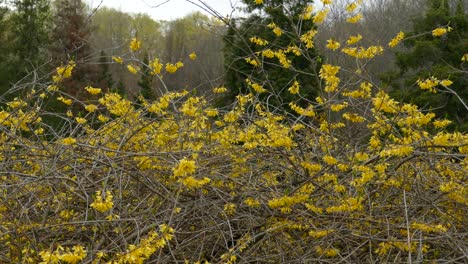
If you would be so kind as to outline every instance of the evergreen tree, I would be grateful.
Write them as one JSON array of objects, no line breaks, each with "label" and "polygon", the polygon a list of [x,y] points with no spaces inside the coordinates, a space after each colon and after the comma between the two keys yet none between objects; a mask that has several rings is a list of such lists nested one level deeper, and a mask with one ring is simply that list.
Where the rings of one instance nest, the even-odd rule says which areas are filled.
[{"label": "evergreen tree", "polygon": [[27,72],[33,69],[37,69],[46,59],[46,47],[49,43],[49,35],[48,30],[50,23],[50,0],[13,0],[14,11],[11,16],[11,51],[13,56],[9,60],[9,64],[11,68],[10,73],[10,80],[16,80],[25,76]]},{"label": "evergreen tree", "polygon": [[98,81],[99,82],[99,86],[105,89],[106,90],[110,90],[114,83],[111,72],[110,71],[110,66],[109,66],[111,62],[109,61],[105,51],[101,51],[99,62],[101,73],[101,74]]},{"label": "evergreen tree", "polygon": [[[141,95],[146,99],[151,100],[155,100],[156,96],[152,87],[153,81],[153,75],[151,75],[151,70],[150,68],[145,66],[141,74],[141,78],[138,82],[138,86],[139,86],[141,90],[140,91]],[[147,54],[145,53],[143,60],[143,64],[146,65],[150,64],[149,63],[149,59]]]},{"label": "evergreen tree", "polygon": [[7,25],[9,21],[7,20],[6,15],[7,17],[8,8],[3,6],[4,0],[0,0],[0,96],[6,92],[8,88],[9,79],[8,66],[7,60],[9,59],[9,51],[10,47],[7,40],[8,29]]},{"label": "evergreen tree", "polygon": [[[392,95],[401,101],[413,103],[424,109],[435,112],[441,118],[448,118],[455,122],[451,129],[468,130],[468,119],[467,110],[462,102],[468,103],[468,83],[466,71],[455,68],[451,65],[463,65],[461,59],[466,51],[468,35],[468,22],[463,1],[459,0],[450,1],[446,0],[428,0],[428,10],[423,17],[415,21],[413,31],[406,34],[408,39],[405,41],[405,45],[410,48],[410,51],[397,53],[397,64],[400,71],[387,73],[382,80],[393,88]],[[427,90],[423,90],[418,87],[417,81],[430,78],[433,76],[440,80],[449,79],[454,83],[448,87],[459,95],[457,96],[444,87],[438,86],[438,92],[434,93]],[[429,33],[438,27],[453,28],[450,32],[442,36],[435,36]]]},{"label": "evergreen tree", "polygon": [[[318,79],[316,75],[320,66],[316,61],[317,55],[314,48],[301,48],[303,54],[297,56],[292,52],[285,54],[291,65],[290,67],[283,67],[277,58],[270,58],[266,56],[257,56],[262,62],[262,67],[256,67],[245,60],[266,49],[275,51],[293,46],[301,47],[300,35],[316,27],[310,19],[302,19],[301,14],[314,2],[309,0],[296,0],[292,1],[278,0],[272,0],[266,1],[262,4],[257,4],[253,1],[244,0],[248,12],[252,13],[248,18],[241,20],[232,20],[224,38],[225,70],[225,85],[230,92],[220,101],[222,105],[229,104],[240,93],[245,93],[249,88],[244,79],[249,78],[258,83],[262,83],[274,96],[268,96],[269,105],[280,106],[287,105],[292,97],[288,89],[296,79],[301,85],[301,94],[304,98],[311,99],[317,96]],[[268,41],[267,45],[263,46],[257,45],[250,40],[254,36]],[[273,31],[275,27],[282,30],[280,35]]]}]

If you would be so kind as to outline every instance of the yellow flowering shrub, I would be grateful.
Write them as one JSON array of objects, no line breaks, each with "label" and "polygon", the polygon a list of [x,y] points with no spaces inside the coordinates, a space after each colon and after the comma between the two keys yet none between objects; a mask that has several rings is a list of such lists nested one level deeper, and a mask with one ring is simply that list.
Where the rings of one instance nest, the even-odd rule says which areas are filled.
[{"label": "yellow flowering shrub", "polygon": [[[320,81],[317,99],[303,98],[307,85],[293,75],[284,88],[293,99],[279,98],[268,82],[253,75],[245,81],[245,93],[240,93],[232,105],[216,108],[211,99],[228,91],[237,91],[238,87],[226,87],[219,83],[204,95],[198,95],[191,89],[161,93],[155,100],[135,99],[89,86],[80,90],[89,95],[89,100],[82,101],[61,91],[62,80],[73,75],[74,62],[58,68],[47,79],[51,81],[24,92],[24,96],[4,101],[0,113],[0,263],[202,263],[269,262],[274,263],[405,262],[458,262],[466,255],[468,187],[466,181],[468,166],[468,135],[464,132],[451,132],[445,129],[451,121],[411,104],[400,103],[366,75],[366,63],[387,51],[380,46],[359,47],[362,35],[355,33],[343,44],[341,56],[350,55],[358,62],[361,72],[348,79],[342,73],[355,73],[356,69],[328,63],[318,63],[315,74]],[[302,32],[287,47],[280,47],[253,37],[252,44],[263,50],[253,53],[249,58],[261,61],[266,58],[276,67],[291,69],[291,61],[307,52],[317,42],[314,31]],[[127,66],[149,68],[151,74],[162,78],[167,73],[178,73],[184,62],[166,62],[154,57],[147,66],[133,58]],[[420,88],[432,91],[452,85],[449,76],[416,81]],[[46,112],[43,98],[53,93],[66,109],[63,114]],[[328,7],[314,14],[311,7],[304,10],[302,18],[324,22]],[[57,116],[64,122],[61,128],[51,127],[43,118],[49,115]],[[355,17],[361,1],[349,1],[345,15]],[[273,35],[284,37],[288,34],[274,24],[264,26]],[[141,48],[138,40],[133,39],[130,48],[135,52]],[[328,48],[339,49],[341,44],[330,39]],[[399,34],[388,46],[396,45],[405,37]],[[113,61],[124,64],[124,59],[116,56]],[[275,106],[268,102],[274,99],[282,103]],[[322,0],[323,5],[332,5],[332,0]],[[265,65],[258,62],[259,74]]]}]

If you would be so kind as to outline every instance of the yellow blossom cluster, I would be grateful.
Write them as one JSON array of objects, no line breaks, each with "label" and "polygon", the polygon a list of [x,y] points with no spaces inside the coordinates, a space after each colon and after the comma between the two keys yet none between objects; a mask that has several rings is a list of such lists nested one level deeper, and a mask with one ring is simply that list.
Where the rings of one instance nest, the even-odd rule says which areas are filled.
[{"label": "yellow blossom cluster", "polygon": [[129,45],[130,50],[135,51],[133,52],[140,50],[141,48],[141,40],[140,42],[137,38],[133,38],[130,43],[130,47]]},{"label": "yellow blossom cluster", "polygon": [[248,40],[253,43],[260,46],[264,46],[269,44],[270,43],[266,40],[259,37],[252,37]]},{"label": "yellow blossom cluster", "polygon": [[179,61],[180,62],[178,62],[174,64],[170,63],[166,63],[166,64],[165,68],[168,73],[174,73],[179,69],[183,67],[184,65],[183,63]]},{"label": "yellow blossom cluster", "polygon": [[388,46],[392,47],[392,48],[396,46],[403,40],[405,36],[403,32],[401,30],[388,44]]},{"label": "yellow blossom cluster", "polygon": [[447,34],[447,33],[452,31],[452,28],[450,27],[440,27],[438,28],[437,28],[433,30],[432,31],[432,35],[436,37],[439,37],[444,35]]},{"label": "yellow blossom cluster", "polygon": [[77,245],[79,246],[73,246],[72,249],[68,248],[64,248],[60,246],[56,250],[52,252],[45,250],[40,252],[39,254],[42,260],[39,264],[56,264],[65,262],[66,263],[75,264],[81,261],[87,256],[87,252],[83,246]]},{"label": "yellow blossom cluster", "polygon": [[335,50],[339,48],[340,47],[340,43],[337,41],[333,39],[329,39],[328,41],[327,39],[327,44],[326,46],[328,49]]},{"label": "yellow blossom cluster", "polygon": [[272,22],[273,23],[268,24],[268,28],[270,28],[276,36],[280,37],[283,33],[280,27],[279,26]]},{"label": "yellow blossom cluster", "polygon": [[361,59],[370,59],[382,54],[384,50],[382,46],[371,46],[367,48],[361,47],[358,48],[354,47],[346,47],[341,50],[344,53],[350,56]]},{"label": "yellow blossom cluster", "polygon": [[112,194],[108,189],[105,193],[105,199],[103,199],[101,191],[96,191],[96,194],[93,203],[90,204],[91,207],[100,212],[104,212],[108,211],[112,208],[114,204],[113,201],[113,196]]},{"label": "yellow blossom cluster", "polygon": [[76,67],[76,63],[73,61],[69,61],[67,65],[56,68],[56,74],[53,76],[52,77],[53,81],[57,83],[63,80],[71,77],[73,69]]},{"label": "yellow blossom cluster", "polygon": [[321,69],[320,72],[320,77],[325,80],[326,85],[324,89],[325,92],[333,92],[338,88],[340,81],[339,77],[336,76],[340,70],[340,66],[335,66],[328,64],[324,64]]}]

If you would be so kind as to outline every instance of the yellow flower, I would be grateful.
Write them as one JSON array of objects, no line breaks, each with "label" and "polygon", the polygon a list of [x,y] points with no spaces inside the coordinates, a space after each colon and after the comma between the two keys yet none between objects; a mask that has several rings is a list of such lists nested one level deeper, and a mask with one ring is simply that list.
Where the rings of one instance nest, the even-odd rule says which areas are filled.
[{"label": "yellow flower", "polygon": [[213,89],[213,92],[216,93],[225,93],[227,90],[227,88],[222,86],[223,87],[217,87]]},{"label": "yellow flower", "polygon": [[299,93],[300,86],[298,82],[297,81],[293,81],[295,82],[288,88],[288,90],[291,94],[295,94]]},{"label": "yellow flower", "polygon": [[350,45],[356,44],[358,42],[362,39],[362,36],[359,34],[355,36],[350,36],[348,40],[347,39],[347,44]]},{"label": "yellow flower", "polygon": [[358,14],[354,16],[347,19],[346,22],[354,24],[355,23],[359,22],[362,18],[363,17],[362,14]]},{"label": "yellow flower", "polygon": [[192,52],[189,56],[189,57],[191,60],[195,60],[197,56],[195,52]]},{"label": "yellow flower", "polygon": [[325,249],[319,246],[317,246],[316,249],[317,254],[326,256],[327,257],[334,257],[338,255],[340,251],[338,250],[340,249],[330,248]]},{"label": "yellow flower", "polygon": [[424,80],[418,80],[417,83],[420,88],[424,90],[428,90],[434,93],[436,93],[436,89],[433,87],[435,87],[439,84],[439,80],[433,76],[431,76],[431,77],[423,81]]},{"label": "yellow flower", "polygon": [[440,80],[439,84],[445,86],[449,86],[454,83],[450,80],[446,79],[445,79],[441,81]]},{"label": "yellow flower", "polygon": [[273,22],[269,24],[268,27],[268,28],[272,29],[273,33],[277,36],[281,36],[282,35],[282,31],[281,28],[280,28]]},{"label": "yellow flower", "polygon": [[325,155],[323,158],[324,162],[330,165],[334,165],[338,163],[337,159],[336,159],[333,157],[329,155]]},{"label": "yellow flower", "polygon": [[97,95],[97,94],[101,93],[101,89],[99,88],[95,88],[91,86],[87,86],[86,88],[85,86],[85,90],[89,93],[93,95]]},{"label": "yellow flower", "polygon": [[101,114],[101,115],[98,116],[98,120],[102,122],[107,122],[109,119],[109,117],[107,117]]},{"label": "yellow flower", "polygon": [[260,46],[264,46],[269,44],[270,43],[266,40],[258,37],[252,37],[248,40],[251,40],[249,41]]},{"label": "yellow flower", "polygon": [[75,68],[76,64],[74,61],[69,61],[69,62],[66,66],[58,67],[56,69],[56,76],[55,74],[52,78],[54,82],[59,82],[64,79],[70,78],[72,74],[73,69]]},{"label": "yellow flower", "polygon": [[127,64],[127,68],[129,72],[133,74],[137,74],[139,70],[140,70],[138,66],[128,65]]},{"label": "yellow flower", "polygon": [[453,122],[449,120],[444,119],[446,120],[437,120],[433,121],[433,123],[434,127],[439,128],[443,128],[450,124],[451,123]]},{"label": "yellow flower", "polygon": [[314,16],[313,21],[314,23],[319,24],[323,23],[323,22],[325,19],[330,10],[329,9],[325,9],[320,11]]},{"label": "yellow flower", "polygon": [[176,65],[169,63],[167,63],[165,68],[167,72],[171,73],[175,73],[177,70],[178,69]]},{"label": "yellow flower", "polygon": [[259,5],[262,4],[263,4],[263,0],[255,0],[255,4]]},{"label": "yellow flower", "polygon": [[451,27],[443,28],[445,27],[441,27],[437,28],[432,31],[432,35],[435,37],[443,36],[444,35],[451,31],[452,29]]},{"label": "yellow flower", "polygon": [[260,206],[260,202],[254,198],[248,197],[250,198],[245,199],[244,202],[247,206],[252,207],[258,207]]},{"label": "yellow flower", "polygon": [[218,115],[218,110],[216,109],[206,109],[205,111],[206,115],[210,117],[214,117]]},{"label": "yellow flower", "polygon": [[267,91],[268,90],[264,89],[262,85],[255,83],[254,83],[249,79],[247,79],[245,80],[249,87],[254,88],[252,89],[258,93],[262,93]]},{"label": "yellow flower", "polygon": [[321,0],[324,6],[325,5],[332,4],[332,0]]},{"label": "yellow flower", "polygon": [[464,61],[468,61],[468,53],[466,53],[462,56],[461,61],[466,62]]},{"label": "yellow flower", "polygon": [[224,209],[223,209],[227,215],[233,215],[236,211],[236,205],[232,203],[229,203],[224,205]]},{"label": "yellow flower", "polygon": [[347,112],[342,115],[342,117],[351,122],[357,123],[364,122],[365,120],[365,118],[355,113],[351,113]]},{"label": "yellow flower", "polygon": [[154,60],[150,62],[149,66],[152,70],[151,74],[155,75],[156,74],[160,74],[161,71],[163,67],[163,64],[159,62],[159,60],[160,59],[156,58]]},{"label": "yellow flower", "polygon": [[431,225],[423,223],[414,222],[411,224],[411,228],[423,231],[423,232],[432,233],[445,233],[447,230],[447,228],[440,224],[435,225]]},{"label": "yellow flower", "polygon": [[85,118],[77,117],[74,119],[78,122],[77,123],[81,124],[85,124],[87,121]]},{"label": "yellow flower", "polygon": [[311,19],[313,11],[313,7],[312,5],[308,5],[304,10],[302,14],[301,13],[301,18],[305,20],[307,20]]},{"label": "yellow flower", "polygon": [[335,50],[339,48],[340,47],[340,43],[336,41],[333,39],[329,39],[328,41],[327,39],[327,44],[326,46],[328,49]]},{"label": "yellow flower", "polygon": [[72,145],[76,143],[76,139],[71,137],[69,137],[62,139],[61,142],[63,145]]},{"label": "yellow flower", "polygon": [[101,194],[101,191],[97,191],[96,194],[96,196],[93,203],[91,203],[91,207],[100,212],[105,212],[109,210],[113,207],[113,200],[112,202],[113,197],[112,193],[110,191],[106,191],[106,196],[104,201]]},{"label": "yellow flower", "polygon": [[120,57],[116,56],[112,56],[112,60],[117,63],[122,64],[123,63],[123,59]]},{"label": "yellow flower", "polygon": [[90,104],[85,106],[85,110],[89,112],[95,112],[97,110],[97,106],[93,104]]},{"label": "yellow flower", "polygon": [[346,11],[351,13],[352,12],[357,8],[357,4],[355,3],[350,3],[352,4],[348,4],[346,7]]},{"label": "yellow flower", "polygon": [[348,103],[346,102],[339,104],[332,104],[330,107],[330,109],[334,112],[338,112],[347,107],[348,105]]},{"label": "yellow flower", "polygon": [[58,91],[59,89],[59,87],[55,85],[50,85],[47,87],[47,91]]},{"label": "yellow flower", "polygon": [[199,180],[198,180],[192,176],[190,176],[179,180],[181,183],[190,189],[193,189],[200,188],[207,184],[211,181],[209,178],[205,177],[203,179]]},{"label": "yellow flower", "polygon": [[389,43],[388,45],[391,47],[394,47],[400,43],[404,38],[404,33],[400,31]]},{"label": "yellow flower", "polygon": [[195,161],[191,160],[186,159],[188,158],[183,158],[183,159],[179,161],[179,163],[173,170],[174,177],[175,175],[176,177],[183,176],[187,176],[187,175],[195,173],[196,168],[196,164]]},{"label": "yellow flower", "polygon": [[141,47],[141,42],[139,41],[135,38],[133,38],[130,44],[130,46],[129,46],[132,51],[138,51]]},{"label": "yellow flower", "polygon": [[250,64],[254,66],[254,67],[258,67],[259,65],[259,61],[257,59],[253,58],[246,58],[245,61]]},{"label": "yellow flower", "polygon": [[71,99],[67,99],[61,96],[57,98],[57,100],[62,102],[63,103],[67,105],[71,105],[73,101]]}]

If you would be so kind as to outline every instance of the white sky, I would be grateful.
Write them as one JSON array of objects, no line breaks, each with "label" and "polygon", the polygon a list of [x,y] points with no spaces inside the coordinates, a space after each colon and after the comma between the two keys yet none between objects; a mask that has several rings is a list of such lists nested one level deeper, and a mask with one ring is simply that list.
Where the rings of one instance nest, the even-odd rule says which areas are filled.
[{"label": "white sky", "polygon": [[111,7],[127,13],[146,13],[156,20],[171,20],[180,18],[194,11],[200,11],[208,15],[210,15],[199,7],[193,4],[194,3],[201,5],[204,3],[210,6],[223,16],[230,15],[234,7],[241,7],[241,0],[164,0],[85,0],[92,8],[96,8],[102,2],[102,6]]}]

